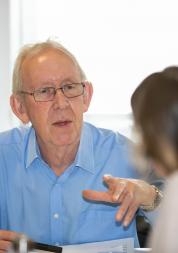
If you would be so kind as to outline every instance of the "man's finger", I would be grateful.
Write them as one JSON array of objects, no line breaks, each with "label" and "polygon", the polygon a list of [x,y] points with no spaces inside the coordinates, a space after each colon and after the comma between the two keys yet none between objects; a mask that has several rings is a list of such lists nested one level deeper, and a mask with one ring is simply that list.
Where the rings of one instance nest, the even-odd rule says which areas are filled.
[{"label": "man's finger", "polygon": [[121,221],[125,215],[127,211],[132,200],[129,194],[127,194],[122,203],[119,209],[119,210],[116,215],[116,220]]},{"label": "man's finger", "polygon": [[126,183],[124,182],[120,182],[119,185],[118,184],[114,192],[113,193],[113,200],[116,201],[120,202],[121,203],[124,196],[127,192],[125,191]]},{"label": "man's finger", "polygon": [[107,192],[102,192],[91,190],[84,190],[82,193],[84,198],[89,199],[87,200],[100,201],[108,202],[112,203],[113,202],[112,199],[112,195]]},{"label": "man's finger", "polygon": [[130,224],[134,217],[136,212],[137,211],[139,206],[134,203],[132,204],[131,205],[128,210],[127,213],[124,218],[123,225],[126,227]]},{"label": "man's finger", "polygon": [[0,250],[8,250],[10,248],[11,244],[11,242],[7,241],[3,240],[5,241],[0,241]]},{"label": "man's finger", "polygon": [[106,174],[103,176],[103,180],[108,186],[112,186],[115,185],[116,181],[116,180],[117,179],[112,176],[108,174]]},{"label": "man's finger", "polygon": [[2,240],[2,239],[7,241],[11,241],[15,239],[18,235],[18,233],[12,231],[4,230],[0,230],[0,240]]},{"label": "man's finger", "polygon": [[111,191],[113,196],[112,195],[113,202],[119,202],[120,204],[121,200],[120,202],[120,197],[123,193],[125,189],[127,182],[124,180],[119,178],[115,178],[110,175],[104,175],[103,178],[104,181],[108,186]]}]

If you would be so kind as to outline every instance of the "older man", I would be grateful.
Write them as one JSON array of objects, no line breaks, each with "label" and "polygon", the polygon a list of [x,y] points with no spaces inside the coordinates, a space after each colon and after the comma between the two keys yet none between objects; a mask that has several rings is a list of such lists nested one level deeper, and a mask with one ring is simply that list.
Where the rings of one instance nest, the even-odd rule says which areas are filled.
[{"label": "older man", "polygon": [[[87,82],[85,75],[74,56],[61,45],[53,41],[41,43],[27,46],[22,49],[16,61],[13,77],[13,93],[10,99],[12,109],[16,116],[25,124],[31,122],[32,127],[17,128],[1,134],[0,141],[0,252],[7,250],[12,239],[19,233],[23,232],[36,241],[56,245],[72,244],[116,239],[126,237],[134,237],[137,246],[137,236],[134,215],[140,205],[152,205],[156,195],[155,188],[141,180],[133,180],[129,178],[136,178],[137,174],[129,162],[126,138],[109,130],[99,129],[89,124],[83,122],[83,113],[87,111],[90,103],[93,91],[91,83]],[[110,205],[102,203],[91,202],[82,197],[82,191],[86,189],[101,191],[106,190],[106,186],[102,183],[102,176],[107,173],[122,178],[119,185],[113,187],[113,182],[110,183],[106,177],[109,188],[108,193],[114,203],[120,203],[118,211],[115,204]],[[87,192],[84,193],[87,198]]]}]

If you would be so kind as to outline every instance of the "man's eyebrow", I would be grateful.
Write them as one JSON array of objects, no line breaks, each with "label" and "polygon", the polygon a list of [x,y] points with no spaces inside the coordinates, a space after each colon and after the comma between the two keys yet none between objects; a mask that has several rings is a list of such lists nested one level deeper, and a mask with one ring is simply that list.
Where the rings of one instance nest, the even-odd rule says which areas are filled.
[{"label": "man's eyebrow", "polygon": [[79,83],[80,81],[75,80],[77,79],[70,78],[66,78],[68,79],[64,79],[61,83],[61,85],[64,84]]},{"label": "man's eyebrow", "polygon": [[49,80],[42,83],[41,82],[41,86],[39,86],[39,88],[42,87],[40,88],[45,87],[49,87],[59,85],[69,84],[72,83],[76,83],[81,82],[76,80],[76,79],[71,78],[67,78],[65,79],[61,81],[60,81],[56,79],[57,80],[52,79],[54,80]]}]

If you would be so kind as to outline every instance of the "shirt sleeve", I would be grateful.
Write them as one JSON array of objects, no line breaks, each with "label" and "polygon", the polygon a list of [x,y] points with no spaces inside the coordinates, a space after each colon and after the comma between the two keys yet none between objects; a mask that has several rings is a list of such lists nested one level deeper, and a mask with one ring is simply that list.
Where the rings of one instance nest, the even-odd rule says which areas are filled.
[{"label": "shirt sleeve", "polygon": [[6,201],[6,193],[5,195],[6,189],[5,190],[6,185],[6,180],[7,176],[6,173],[5,166],[3,158],[3,153],[1,147],[0,150],[0,229],[7,229],[7,218]]}]

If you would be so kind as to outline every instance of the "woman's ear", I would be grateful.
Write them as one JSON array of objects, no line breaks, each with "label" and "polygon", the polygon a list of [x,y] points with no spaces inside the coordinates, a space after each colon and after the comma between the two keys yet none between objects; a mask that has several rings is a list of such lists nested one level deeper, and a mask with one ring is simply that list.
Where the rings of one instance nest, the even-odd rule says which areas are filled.
[{"label": "woman's ear", "polygon": [[84,95],[83,97],[84,101],[84,112],[86,112],[88,110],[91,100],[93,93],[93,87],[91,82],[86,81],[84,82],[85,86]]},{"label": "woman's ear", "polygon": [[22,97],[18,95],[13,95],[15,94],[11,95],[10,99],[10,103],[12,110],[17,117],[25,124],[29,123],[30,120],[29,119],[25,106],[24,102]]}]

